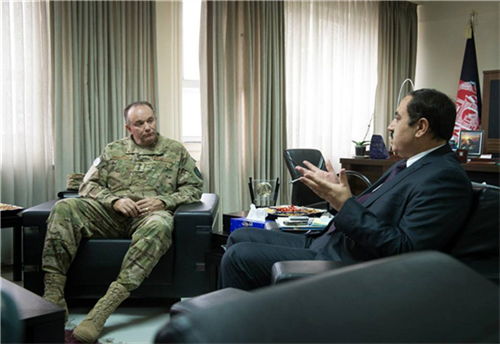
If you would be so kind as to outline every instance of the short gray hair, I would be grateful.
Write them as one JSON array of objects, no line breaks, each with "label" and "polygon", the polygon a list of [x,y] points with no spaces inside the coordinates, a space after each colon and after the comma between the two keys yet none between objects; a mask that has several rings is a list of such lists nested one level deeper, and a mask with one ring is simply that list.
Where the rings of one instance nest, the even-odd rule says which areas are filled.
[{"label": "short gray hair", "polygon": [[124,115],[125,123],[129,124],[128,123],[128,113],[131,108],[136,106],[140,106],[144,105],[149,107],[153,112],[154,115],[155,113],[155,111],[153,107],[150,102],[144,101],[137,101],[128,105],[124,110]]}]

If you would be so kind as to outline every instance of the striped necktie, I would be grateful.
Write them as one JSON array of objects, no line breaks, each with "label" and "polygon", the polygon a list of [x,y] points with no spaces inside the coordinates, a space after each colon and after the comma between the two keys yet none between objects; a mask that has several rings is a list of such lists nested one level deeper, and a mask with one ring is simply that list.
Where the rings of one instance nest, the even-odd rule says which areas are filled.
[{"label": "striped necktie", "polygon": [[388,182],[393,179],[402,171],[407,167],[406,164],[406,160],[403,160],[396,164],[398,165],[391,171],[391,172],[382,184],[381,184],[376,188],[369,192],[357,198],[356,199],[357,202],[361,204],[365,202],[367,199],[371,197],[376,190],[380,188],[383,184]]}]

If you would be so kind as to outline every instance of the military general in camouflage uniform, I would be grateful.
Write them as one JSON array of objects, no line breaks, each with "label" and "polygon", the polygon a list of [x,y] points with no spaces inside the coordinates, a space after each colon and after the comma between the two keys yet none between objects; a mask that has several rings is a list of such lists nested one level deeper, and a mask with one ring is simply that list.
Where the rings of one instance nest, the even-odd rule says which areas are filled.
[{"label": "military general in camouflage uniform", "polygon": [[64,297],[65,276],[76,254],[82,237],[131,238],[133,242],[124,258],[117,280],[111,284],[105,296],[101,298],[85,319],[74,331],[73,335],[82,342],[95,342],[103,328],[105,322],[118,305],[129,296],[131,291],[139,287],[172,244],[173,212],[179,205],[199,201],[201,194],[202,182],[193,160],[182,144],[159,135],[156,130],[156,118],[152,106],[146,102],[137,102],[125,107],[124,114],[127,130],[131,133],[129,137],[110,143],[88,171],[79,190],[80,198],[65,199],[57,202],[49,217],[44,249],[42,267],[45,272],[45,289],[44,298],[64,308],[67,315],[67,306]]}]

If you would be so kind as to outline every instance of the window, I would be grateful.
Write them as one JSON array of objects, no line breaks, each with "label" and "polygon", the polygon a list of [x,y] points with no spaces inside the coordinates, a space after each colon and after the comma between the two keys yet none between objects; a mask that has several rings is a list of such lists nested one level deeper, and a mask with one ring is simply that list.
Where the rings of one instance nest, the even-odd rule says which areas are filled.
[{"label": "window", "polygon": [[201,110],[200,87],[199,54],[199,40],[201,7],[201,0],[183,0],[183,20],[182,24],[183,34],[183,72],[182,95],[182,138],[184,142],[201,142]]}]

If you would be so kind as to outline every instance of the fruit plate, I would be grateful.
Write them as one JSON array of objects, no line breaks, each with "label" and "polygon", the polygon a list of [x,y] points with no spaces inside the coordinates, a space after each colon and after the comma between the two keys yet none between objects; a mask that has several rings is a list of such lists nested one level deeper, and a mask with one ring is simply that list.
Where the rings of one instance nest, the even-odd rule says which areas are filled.
[{"label": "fruit plate", "polygon": [[280,205],[282,206],[277,206],[267,207],[267,211],[270,217],[279,217],[300,216],[319,217],[325,213],[326,209],[321,209],[305,207],[292,205]]}]

